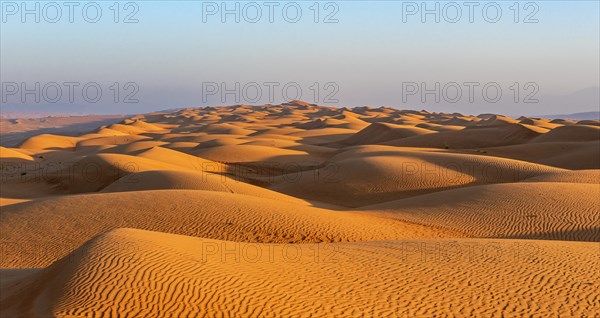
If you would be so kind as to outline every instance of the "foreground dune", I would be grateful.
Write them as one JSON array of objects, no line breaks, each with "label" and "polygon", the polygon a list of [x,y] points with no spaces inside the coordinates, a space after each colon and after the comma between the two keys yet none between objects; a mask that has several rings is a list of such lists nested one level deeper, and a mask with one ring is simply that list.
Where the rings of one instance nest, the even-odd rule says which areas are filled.
[{"label": "foreground dune", "polygon": [[[257,317],[261,316],[294,317],[380,317],[595,317],[599,311],[598,246],[600,239],[600,129],[597,121],[553,120],[523,116],[517,119],[495,114],[470,115],[371,107],[333,108],[295,101],[279,105],[200,107],[140,114],[63,137],[58,130],[21,140],[9,139],[16,148],[0,147],[0,317]],[[9,131],[19,130],[20,120],[1,123],[12,125]]]},{"label": "foreground dune", "polygon": [[408,317],[453,316],[586,316],[600,310],[597,293],[598,277],[593,274],[597,258],[597,245],[590,243],[502,240],[447,240],[397,241],[295,245],[273,245],[226,242],[129,229],[119,229],[96,237],[49,267],[2,284],[2,314],[14,317],[85,317],[89,316],[128,317],[277,316],[404,316]]},{"label": "foreground dune", "polygon": [[[44,199],[5,206],[0,214],[0,240],[6,248],[0,267],[33,267],[46,266],[64,256],[72,250],[98,234],[114,228],[129,227],[201,237],[235,241],[291,243],[357,241],[452,236],[450,231],[436,229],[350,211],[335,211],[245,195],[210,191],[188,190],[162,190],[78,195]],[[70,233],[67,238],[63,233]]]}]

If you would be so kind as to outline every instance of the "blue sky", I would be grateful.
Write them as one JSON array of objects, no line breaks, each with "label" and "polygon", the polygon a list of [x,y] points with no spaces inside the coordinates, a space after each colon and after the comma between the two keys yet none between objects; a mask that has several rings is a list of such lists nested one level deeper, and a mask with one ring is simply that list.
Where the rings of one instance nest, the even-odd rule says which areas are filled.
[{"label": "blue sky", "polygon": [[[300,86],[303,100],[336,106],[382,105],[439,111],[519,113],[559,113],[594,110],[594,100],[582,96],[573,106],[554,102],[553,98],[599,86],[600,30],[598,1],[523,1],[514,6],[515,1],[477,2],[471,24],[465,2],[457,2],[463,13],[455,24],[446,20],[457,16],[448,2],[426,2],[430,9],[440,5],[440,22],[436,23],[432,14],[422,23],[420,14],[402,16],[404,12],[423,2],[377,1],[357,1],[319,2],[319,23],[314,23],[315,1],[278,2],[273,15],[274,23],[268,22],[266,2],[257,2],[263,15],[256,24],[245,21],[254,17],[253,7],[246,2],[227,2],[228,9],[240,5],[240,22],[236,23],[232,14],[223,23],[219,14],[202,16],[214,3],[220,12],[223,2],[181,1],[137,1],[125,9],[126,2],[119,2],[119,23],[115,23],[113,1],[96,1],[103,12],[97,23],[85,22],[81,8],[86,2],[74,8],[74,23],[69,23],[65,6],[61,18],[55,23],[47,22],[55,16],[50,6],[37,24],[31,14],[23,22],[19,13],[12,14],[12,1],[2,1],[1,46],[1,77],[4,89],[7,82],[32,87],[49,83],[98,83],[102,90],[102,99],[92,104],[76,96],[73,102],[66,100],[66,87],[62,87],[63,96],[56,103],[36,102],[31,94],[24,101],[19,93],[4,96],[3,111],[35,110],[92,113],[133,113],[177,107],[226,104],[251,103],[257,89],[252,83],[259,83],[262,97],[257,103],[269,102],[267,82],[276,82],[273,101],[278,103],[291,96],[299,96],[293,91]],[[439,102],[432,93],[422,100],[421,92],[406,96],[406,85],[433,89],[438,82],[441,88],[450,83],[459,83],[462,95],[458,102],[450,103],[443,98],[453,99],[455,87],[451,84]],[[230,88],[249,86],[247,93],[208,95],[206,89],[212,82]],[[481,88],[490,82],[502,90],[502,98],[498,103],[481,99]],[[477,82],[474,102],[467,101],[468,92],[464,82]],[[124,95],[134,92],[133,86],[123,87],[130,82],[135,83],[135,103],[123,103]],[[295,7],[301,7],[302,14],[297,23],[289,23],[285,18],[292,19]],[[137,23],[123,23],[123,19],[136,8]],[[111,84],[119,82],[120,94],[115,102]],[[495,18],[496,3],[503,12],[496,23],[485,20]],[[326,15],[335,12],[336,23],[323,23]],[[529,93],[540,102],[522,103]],[[281,89],[286,85],[292,87],[292,93],[284,95]],[[289,15],[284,17],[281,8],[287,4]],[[523,23],[528,15],[538,23]],[[489,11],[485,17],[482,9],[486,4]],[[519,89],[516,104],[515,81]],[[47,2],[39,2],[41,12]],[[515,24],[515,13],[518,6],[519,15]],[[32,9],[36,2],[28,3]]]}]

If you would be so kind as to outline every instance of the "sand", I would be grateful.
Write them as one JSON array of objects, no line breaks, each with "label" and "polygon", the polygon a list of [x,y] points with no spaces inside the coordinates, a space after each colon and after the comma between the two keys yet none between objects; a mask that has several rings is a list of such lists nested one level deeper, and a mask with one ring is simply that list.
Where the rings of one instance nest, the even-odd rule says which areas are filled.
[{"label": "sand", "polygon": [[275,245],[227,242],[130,229],[119,229],[98,236],[44,270],[21,274],[21,280],[3,283],[2,311],[15,317],[32,316],[41,317],[134,316],[185,317],[220,316],[278,317],[287,316],[400,316],[411,317],[454,316],[528,316],[533,313],[543,316],[586,316],[598,311],[597,277],[589,277],[590,268],[597,264],[597,245],[592,243],[500,240],[420,240],[341,243],[334,245]]},{"label": "sand", "polygon": [[[369,107],[335,108],[294,101],[280,105],[203,107],[136,115],[74,133],[70,130],[61,135],[60,128],[34,135],[15,146],[0,148],[0,179],[0,313],[2,317],[283,317],[333,316],[338,317],[504,317],[592,317],[600,313],[598,264],[600,249],[600,129],[596,122],[522,117],[516,119],[496,114],[468,115]],[[10,121],[10,134],[31,133],[23,121]]]},{"label": "sand", "polygon": [[[14,147],[18,145],[28,138],[34,136],[46,133],[53,133],[57,132],[63,135],[69,135],[74,136],[96,129],[102,125],[109,125],[123,120],[129,116],[125,115],[96,115],[74,116],[53,116],[31,113],[21,113],[17,114],[11,114],[22,116],[22,118],[0,118],[0,133],[2,137],[0,140],[0,145],[7,147]],[[4,116],[4,109],[2,114]]]}]

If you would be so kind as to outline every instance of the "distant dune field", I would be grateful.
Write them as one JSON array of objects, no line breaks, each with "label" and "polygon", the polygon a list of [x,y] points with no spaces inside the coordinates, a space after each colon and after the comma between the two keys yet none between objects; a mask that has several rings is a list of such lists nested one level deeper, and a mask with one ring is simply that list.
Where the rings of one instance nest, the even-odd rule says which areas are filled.
[{"label": "distant dune field", "polygon": [[[0,150],[0,247],[0,317],[7,317],[361,317],[530,317],[597,317],[600,313],[600,120],[564,120],[484,114],[479,116],[367,107],[335,108],[294,101],[280,105],[203,107],[136,115],[126,118],[102,117],[59,135],[43,126],[2,131],[7,138]],[[34,125],[6,120],[3,125]]]}]

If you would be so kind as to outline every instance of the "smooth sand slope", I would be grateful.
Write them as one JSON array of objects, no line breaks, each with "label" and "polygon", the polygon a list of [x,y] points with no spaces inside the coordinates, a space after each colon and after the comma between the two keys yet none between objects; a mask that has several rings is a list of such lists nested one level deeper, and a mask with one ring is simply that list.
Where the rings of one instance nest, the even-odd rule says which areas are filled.
[{"label": "smooth sand slope", "polygon": [[[375,107],[334,108],[293,101],[279,105],[200,107],[141,114],[122,120],[106,122],[75,135],[68,130],[41,131],[14,148],[0,147],[0,316],[5,317],[312,317],[383,317],[596,317],[599,311],[600,195],[600,130],[597,121],[575,121],[522,117],[515,119],[496,114],[469,115]],[[10,121],[11,133],[25,129],[21,120]]]},{"label": "smooth sand slope", "polygon": [[149,171],[131,173],[126,175],[101,190],[101,192],[114,192],[135,191],[158,190],[200,190],[224,192],[244,194],[261,198],[265,198],[284,201],[304,205],[310,204],[303,200],[243,182],[227,176],[210,173],[204,173],[192,171],[153,170]]},{"label": "smooth sand slope", "polygon": [[276,178],[272,189],[298,197],[337,204],[342,206],[356,207],[465,186],[484,184],[515,182],[550,172],[566,171],[557,168],[520,161],[476,155],[429,151],[386,146],[360,146],[351,148],[332,157],[323,165],[315,170],[296,172]]},{"label": "smooth sand slope", "polygon": [[523,181],[532,182],[551,182],[574,183],[584,183],[597,184],[600,179],[600,170],[597,169],[593,170],[581,170],[571,171],[551,172],[537,176],[529,178]]},{"label": "smooth sand slope", "polygon": [[221,192],[192,190],[159,190],[149,191],[91,194],[42,199],[3,207],[0,217],[1,242],[8,247],[0,267],[33,267],[46,266],[62,257],[88,240],[105,231],[121,227],[129,227],[201,237],[234,241],[294,243],[355,241],[432,237],[442,237],[454,234],[446,231],[350,211],[335,211],[251,196]]},{"label": "smooth sand slope", "polygon": [[503,157],[532,162],[568,169],[578,170],[587,169],[600,169],[600,141],[580,141],[576,142],[552,142],[534,143],[501,147],[486,148],[485,154],[493,156]]},{"label": "smooth sand slope", "polygon": [[487,240],[396,241],[297,245],[274,245],[225,242],[130,229],[119,229],[94,238],[64,258],[48,267],[2,285],[2,312],[15,317],[159,316],[167,317],[240,316],[256,317],[325,316],[351,317],[378,316],[430,317],[437,316],[531,316],[589,316],[600,310],[597,291],[598,277],[590,276],[590,268],[597,264],[597,245],[592,243],[535,241]]},{"label": "smooth sand slope", "polygon": [[368,210],[373,210],[375,215],[386,215],[393,218],[414,223],[456,230],[470,236],[485,237],[502,237],[561,240],[576,240],[600,242],[600,215],[597,210],[600,205],[600,188],[597,184],[575,183],[541,182],[537,183],[515,183],[478,186],[444,191],[362,208]]}]

